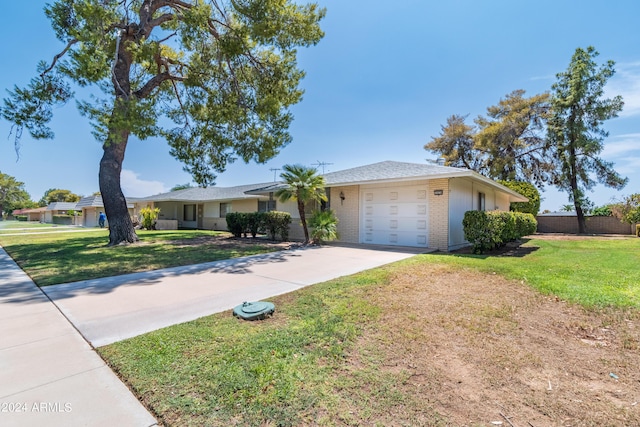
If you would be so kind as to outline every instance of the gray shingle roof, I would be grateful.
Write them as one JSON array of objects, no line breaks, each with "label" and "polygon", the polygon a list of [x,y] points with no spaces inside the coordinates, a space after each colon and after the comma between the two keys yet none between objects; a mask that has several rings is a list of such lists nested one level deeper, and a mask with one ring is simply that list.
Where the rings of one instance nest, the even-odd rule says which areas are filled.
[{"label": "gray shingle roof", "polygon": [[398,180],[422,177],[434,177],[440,175],[450,175],[453,173],[468,172],[467,169],[449,167],[426,163],[422,164],[390,161],[381,162],[325,174],[324,177],[328,186],[339,184],[348,184],[375,181]]},{"label": "gray shingle roof", "polygon": [[[426,163],[414,163],[390,161],[381,162],[329,173],[323,175],[327,187],[346,185],[406,181],[422,179],[441,178],[466,177],[481,181],[510,195],[510,201],[526,201],[526,198],[514,191],[509,189],[494,181],[468,169],[452,167]],[[248,191],[252,194],[263,194],[277,190],[286,186],[283,182],[269,184],[264,187],[259,187]]]},{"label": "gray shingle roof", "polygon": [[[81,210],[81,208],[86,207],[92,207],[103,208],[104,206],[103,201],[101,195],[94,195],[90,196],[84,197],[77,202],[77,209]],[[134,207],[133,203],[140,199],[138,198],[126,197],[127,205],[128,208],[132,208]]]},{"label": "gray shingle roof", "polygon": [[173,201],[188,202],[199,202],[244,199],[255,199],[259,196],[244,194],[248,191],[254,190],[257,188],[264,188],[270,184],[261,183],[259,184],[253,184],[230,187],[209,187],[205,188],[197,187],[184,189],[137,199],[137,201],[146,202],[146,201],[153,202]]},{"label": "gray shingle roof", "polygon": [[[334,172],[328,173],[323,175],[327,187],[339,185],[349,185],[367,183],[379,181],[402,180],[433,178],[440,176],[448,176],[464,174],[472,174],[468,169],[450,167],[433,164],[422,164],[392,161],[385,161],[376,163]],[[254,194],[263,193],[271,191],[275,191],[286,186],[282,181],[275,183],[270,183],[266,187],[249,190]]]},{"label": "gray shingle roof", "polygon": [[77,202],[52,202],[47,206],[47,210],[51,211],[54,210],[61,210],[65,211],[72,210],[76,210],[76,208]]}]

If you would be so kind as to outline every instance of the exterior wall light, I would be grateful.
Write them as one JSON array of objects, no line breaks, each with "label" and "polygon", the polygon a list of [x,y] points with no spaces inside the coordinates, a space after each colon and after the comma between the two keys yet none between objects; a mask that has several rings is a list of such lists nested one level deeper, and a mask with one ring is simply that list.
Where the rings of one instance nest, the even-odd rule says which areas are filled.
[{"label": "exterior wall light", "polygon": [[345,199],[345,195],[343,191],[342,190],[339,194],[339,196],[341,200],[341,205],[342,205]]}]

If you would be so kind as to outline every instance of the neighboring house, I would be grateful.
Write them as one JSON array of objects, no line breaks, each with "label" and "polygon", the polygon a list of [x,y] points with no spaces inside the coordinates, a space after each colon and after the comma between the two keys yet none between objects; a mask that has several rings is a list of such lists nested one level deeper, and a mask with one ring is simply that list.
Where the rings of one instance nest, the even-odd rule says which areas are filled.
[{"label": "neighboring house", "polygon": [[[104,207],[102,197],[99,195],[93,195],[91,196],[83,197],[77,204],[77,209],[82,211],[82,226],[87,227],[98,227],[98,219],[100,212],[104,212]],[[134,198],[126,198],[128,211],[131,217],[136,217],[138,212],[135,209],[134,202],[138,199]]]},{"label": "neighboring house", "polygon": [[[339,221],[338,228],[341,242],[383,245],[421,247],[446,251],[457,249],[469,245],[464,236],[462,222],[465,212],[471,210],[508,210],[511,202],[527,201],[527,198],[475,172],[466,169],[449,167],[432,164],[419,164],[389,161],[382,162],[325,174],[326,188],[328,199],[327,207],[334,210]],[[278,190],[283,184],[275,184],[252,192],[252,194],[264,194]],[[294,218],[298,217],[296,203],[291,203],[288,210]],[[292,237],[301,237],[301,232],[292,229]],[[278,210],[284,210],[279,203]]]},{"label": "neighboring house", "polygon": [[210,187],[206,188],[194,187],[137,199],[135,204],[137,213],[142,208],[147,207],[160,208],[156,229],[171,229],[184,228],[218,230],[227,231],[226,216],[229,212],[250,212],[275,210],[275,201],[268,195],[250,195],[245,192],[270,185],[265,183],[230,187]]},{"label": "neighboring house", "polygon": [[80,211],[76,207],[77,202],[52,202],[46,207],[46,211],[44,213],[44,223],[54,223],[54,216],[67,215],[69,211]]},{"label": "neighboring house", "polygon": [[[462,224],[464,213],[469,210],[508,210],[511,202],[527,201],[527,198],[473,171],[430,164],[418,164],[387,161],[325,174],[328,202],[323,206],[336,212],[340,242],[421,247],[448,251],[469,245],[465,239]],[[273,193],[284,186],[282,182],[227,187],[191,188],[138,199],[136,203],[136,211],[145,206],[160,208],[158,229],[171,227],[226,230],[225,215],[230,212],[283,211],[291,213],[293,220],[290,235],[291,239],[303,239],[296,202],[282,203],[274,199]]]},{"label": "neighboring house", "polygon": [[14,217],[18,215],[23,215],[27,217],[27,221],[37,221],[44,222],[45,217],[45,213],[48,207],[38,207],[40,208],[25,209],[15,210],[12,214]]}]

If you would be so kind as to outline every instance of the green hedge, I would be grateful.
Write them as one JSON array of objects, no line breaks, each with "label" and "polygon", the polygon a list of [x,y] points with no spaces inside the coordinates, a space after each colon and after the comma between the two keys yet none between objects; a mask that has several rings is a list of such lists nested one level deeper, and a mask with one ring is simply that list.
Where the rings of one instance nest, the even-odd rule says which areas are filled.
[{"label": "green hedge", "polygon": [[72,217],[68,215],[53,215],[52,219],[52,223],[54,224],[61,225],[71,225],[73,222],[73,217]]},{"label": "green hedge", "polygon": [[511,241],[515,241],[524,236],[535,233],[537,226],[537,222],[531,213],[493,211],[466,211],[463,221],[465,239],[472,244],[474,253],[480,253],[500,247]]},{"label": "green hedge", "polygon": [[271,239],[276,240],[278,235],[282,241],[288,241],[289,226],[292,222],[291,215],[286,212],[273,211],[265,213],[265,229]]},{"label": "green hedge", "polygon": [[15,220],[20,221],[26,221],[28,220],[28,216],[26,215],[16,215],[15,218]]},{"label": "green hedge", "polygon": [[248,234],[255,238],[258,233],[267,233],[271,239],[276,240],[278,236],[283,241],[288,240],[289,226],[291,222],[291,215],[286,212],[271,211],[266,213],[254,212],[250,213],[238,212],[228,213],[225,218],[227,223],[227,230],[232,233],[235,237],[247,237]]},{"label": "green hedge", "polygon": [[640,237],[640,224],[636,224],[636,236],[639,237]]}]

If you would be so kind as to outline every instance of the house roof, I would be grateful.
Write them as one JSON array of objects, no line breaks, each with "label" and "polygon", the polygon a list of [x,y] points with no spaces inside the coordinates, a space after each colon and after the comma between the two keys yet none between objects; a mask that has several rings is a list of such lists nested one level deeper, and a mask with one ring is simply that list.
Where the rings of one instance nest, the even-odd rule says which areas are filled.
[{"label": "house roof", "polygon": [[163,202],[168,201],[191,202],[220,201],[226,200],[249,199],[255,199],[259,197],[257,194],[247,194],[248,191],[254,190],[260,188],[264,188],[270,184],[262,183],[260,184],[253,184],[230,187],[206,187],[208,188],[197,187],[189,188],[137,199],[140,202]]},{"label": "house roof", "polygon": [[43,212],[47,210],[47,207],[41,207],[37,208],[28,208],[17,210],[15,210],[11,213],[14,215],[21,215],[31,213],[38,213]]},{"label": "house roof", "polygon": [[76,210],[76,208],[77,202],[53,202],[48,205],[46,210],[50,211],[57,210],[61,210],[65,211],[72,210]]},{"label": "house roof", "polygon": [[[103,201],[101,195],[93,195],[91,196],[83,197],[77,203],[76,208],[81,210],[82,208],[86,207],[86,208],[90,207],[103,208],[104,206]],[[140,199],[138,198],[126,197],[127,205],[128,208],[134,208],[133,203]]]},{"label": "house roof", "polygon": [[574,217],[578,214],[574,211],[563,211],[561,212],[553,212],[541,213],[537,215],[540,216],[557,216],[570,217]]},{"label": "house roof", "polygon": [[[326,187],[345,185],[352,185],[378,183],[397,182],[424,179],[467,177],[474,179],[508,194],[511,202],[525,202],[529,200],[516,192],[502,185],[471,170],[426,163],[413,163],[390,161],[381,162],[329,173],[324,175]],[[264,187],[250,190],[250,194],[262,194],[286,187],[283,182],[269,184]]]}]

